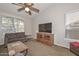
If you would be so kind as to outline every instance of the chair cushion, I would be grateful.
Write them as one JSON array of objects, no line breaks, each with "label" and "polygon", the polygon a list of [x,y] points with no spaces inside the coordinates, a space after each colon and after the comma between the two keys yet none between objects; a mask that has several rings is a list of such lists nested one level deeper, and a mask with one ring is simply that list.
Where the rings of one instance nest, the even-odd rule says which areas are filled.
[{"label": "chair cushion", "polygon": [[79,47],[79,42],[71,42],[70,44],[76,47]]}]

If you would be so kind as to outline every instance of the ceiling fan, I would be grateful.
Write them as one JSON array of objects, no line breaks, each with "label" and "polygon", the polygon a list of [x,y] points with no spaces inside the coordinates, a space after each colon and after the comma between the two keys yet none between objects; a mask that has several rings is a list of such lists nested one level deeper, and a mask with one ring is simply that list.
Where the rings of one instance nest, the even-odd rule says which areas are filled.
[{"label": "ceiling fan", "polygon": [[38,9],[32,6],[35,4],[31,3],[12,3],[12,4],[22,7],[18,9],[19,12],[23,10],[26,10],[24,11],[30,15],[32,15],[31,11],[33,11],[37,13],[39,13],[39,9]]}]

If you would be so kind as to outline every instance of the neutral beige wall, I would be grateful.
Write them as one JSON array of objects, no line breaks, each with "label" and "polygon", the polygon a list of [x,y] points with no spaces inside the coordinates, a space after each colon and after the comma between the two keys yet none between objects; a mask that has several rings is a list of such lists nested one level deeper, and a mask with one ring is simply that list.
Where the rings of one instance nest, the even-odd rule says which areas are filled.
[{"label": "neutral beige wall", "polygon": [[39,17],[34,18],[33,23],[33,27],[32,34],[33,32],[33,37],[36,38],[36,34],[38,31],[38,24],[43,23],[52,22],[54,27],[52,28],[53,30],[52,34],[53,32],[55,36],[54,39],[55,37],[54,41],[56,42],[53,42],[57,45],[58,45],[69,48],[69,42],[73,40],[68,40],[64,38],[65,32],[65,16],[64,18],[65,14],[66,13],[79,9],[79,4],[56,4],[53,8],[52,5],[48,8],[45,10],[47,11],[45,11],[38,16]]},{"label": "neutral beige wall", "polygon": [[31,24],[32,26],[31,21],[31,19],[29,18],[25,19],[24,18],[25,30],[26,35],[32,35],[32,30],[31,32],[32,29]]}]

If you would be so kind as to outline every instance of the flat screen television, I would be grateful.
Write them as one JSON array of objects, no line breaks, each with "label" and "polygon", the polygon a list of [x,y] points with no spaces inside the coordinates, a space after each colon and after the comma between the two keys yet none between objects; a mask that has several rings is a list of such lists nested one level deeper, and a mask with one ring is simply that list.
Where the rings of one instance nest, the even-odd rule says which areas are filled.
[{"label": "flat screen television", "polygon": [[52,23],[46,23],[42,24],[39,24],[39,32],[45,32],[52,33]]}]

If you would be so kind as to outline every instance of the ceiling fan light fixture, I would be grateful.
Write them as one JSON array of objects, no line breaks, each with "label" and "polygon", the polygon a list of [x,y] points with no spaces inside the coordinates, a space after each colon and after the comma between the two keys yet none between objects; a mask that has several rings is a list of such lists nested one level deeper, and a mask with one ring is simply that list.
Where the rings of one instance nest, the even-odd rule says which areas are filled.
[{"label": "ceiling fan light fixture", "polygon": [[31,3],[12,3],[12,4],[22,7],[18,9],[18,11],[22,11],[23,10],[30,15],[32,14],[31,11],[35,11],[33,12],[39,13],[39,9],[38,9],[32,6],[35,4]]},{"label": "ceiling fan light fixture", "polygon": [[25,11],[29,12],[31,10],[27,7],[26,6]]}]

